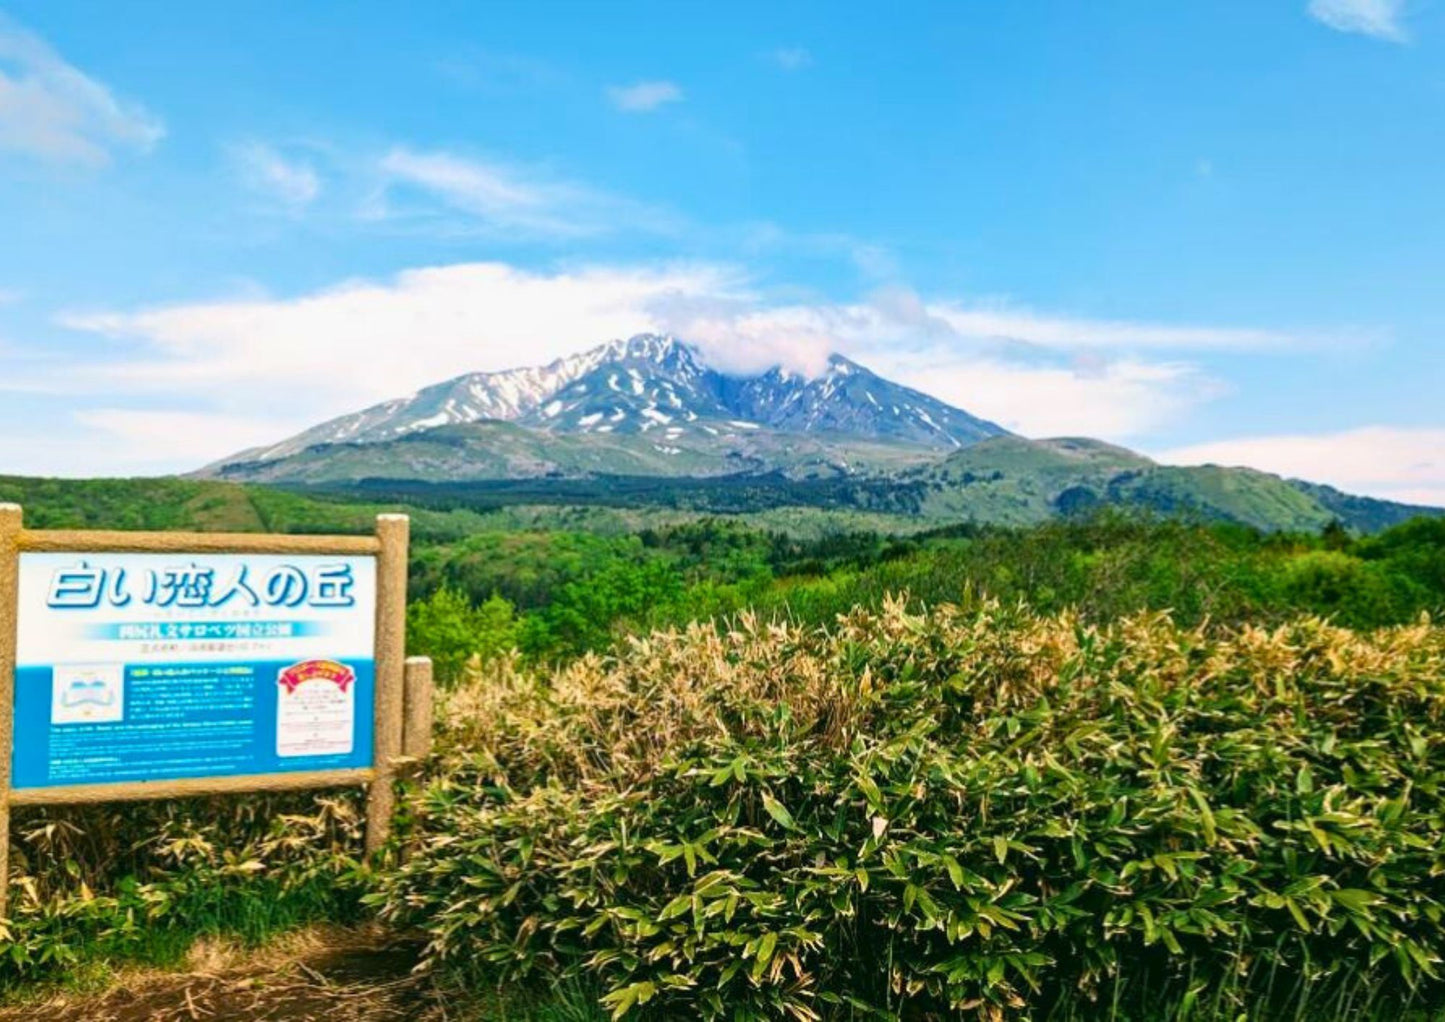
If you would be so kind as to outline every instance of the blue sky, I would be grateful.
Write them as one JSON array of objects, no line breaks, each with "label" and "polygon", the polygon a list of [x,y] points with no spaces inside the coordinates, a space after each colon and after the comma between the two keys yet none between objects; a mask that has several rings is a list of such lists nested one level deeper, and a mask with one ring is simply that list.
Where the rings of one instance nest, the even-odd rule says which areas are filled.
[{"label": "blue sky", "polygon": [[1030,435],[1100,435],[1169,460],[1242,462],[1378,494],[1445,504],[1445,186],[1445,6],[1423,0],[1254,0],[817,5],[256,3],[0,1],[0,472],[77,475],[177,471],[459,372],[535,363],[641,329],[674,331],[739,371],[783,361],[806,369],[831,349]]}]

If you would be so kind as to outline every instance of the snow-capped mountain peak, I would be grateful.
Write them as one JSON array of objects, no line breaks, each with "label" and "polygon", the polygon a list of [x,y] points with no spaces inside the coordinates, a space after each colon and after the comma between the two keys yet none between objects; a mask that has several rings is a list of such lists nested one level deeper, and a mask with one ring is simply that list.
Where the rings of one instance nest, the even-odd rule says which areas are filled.
[{"label": "snow-capped mountain peak", "polygon": [[445,426],[490,420],[514,423],[549,433],[653,434],[672,441],[692,432],[726,437],[750,430],[817,433],[943,449],[960,447],[1007,431],[926,395],[887,381],[841,355],[833,355],[822,375],[810,378],[779,367],[751,376],[727,375],[712,368],[697,348],[669,335],[642,334],[613,341],[542,366],[468,374],[324,423],[270,447],[244,452],[226,461],[273,461],[319,445],[378,443]]}]

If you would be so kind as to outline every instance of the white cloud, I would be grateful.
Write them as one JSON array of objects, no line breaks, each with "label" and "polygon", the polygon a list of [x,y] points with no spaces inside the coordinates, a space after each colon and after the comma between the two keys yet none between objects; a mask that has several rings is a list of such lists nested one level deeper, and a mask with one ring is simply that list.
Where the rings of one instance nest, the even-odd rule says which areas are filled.
[{"label": "white cloud", "polygon": [[650,112],[668,103],[679,102],[683,99],[683,92],[675,83],[663,80],[637,82],[628,86],[615,86],[607,88],[607,95],[615,107],[625,112]]},{"label": "white cloud", "polygon": [[407,206],[408,193],[422,196],[428,203],[441,202],[454,222],[456,212],[464,213],[484,229],[562,239],[578,238],[625,230],[670,233],[676,224],[664,211],[573,182],[557,179],[538,169],[525,170],[489,161],[442,152],[420,152],[398,147],[387,154],[377,164],[383,186],[371,214],[384,218],[435,215],[433,205]]},{"label": "white cloud", "polygon": [[[31,377],[20,377],[13,375],[6,366],[6,372],[0,378],[0,394],[13,395],[42,395],[61,398],[73,396],[75,388],[52,378],[47,380],[39,376]],[[0,338],[0,357],[11,359],[15,349]]]},{"label": "white cloud", "polygon": [[[70,477],[139,474],[143,471],[126,456],[117,457],[115,448],[107,446],[110,440],[107,435],[89,432],[81,436],[71,432],[61,436],[50,430],[24,430],[16,428],[0,429],[0,475],[12,475],[50,477]],[[168,468],[192,467],[178,461]]]},{"label": "white cloud", "polygon": [[161,120],[141,106],[118,98],[105,86],[65,61],[45,41],[0,13],[0,148],[49,161],[97,166],[108,163],[113,149],[122,148],[146,152],[165,134]]},{"label": "white cloud", "polygon": [[218,450],[232,453],[275,438],[276,423],[217,413],[102,408],[78,412],[65,423],[56,418],[43,429],[26,428],[32,424],[21,421],[0,424],[0,470],[0,474],[74,477],[165,474],[194,469],[214,459]]},{"label": "white cloud", "polygon": [[1154,363],[1128,357],[1098,365],[1025,364],[968,356],[949,359],[941,352],[925,361],[874,359],[874,367],[883,374],[956,405],[1018,433],[1034,437],[1087,436],[1118,441],[1141,437],[1186,417],[1195,407],[1220,395],[1225,386],[1188,363]]},{"label": "white cloud", "polygon": [[123,444],[126,451],[149,452],[133,458],[129,471],[164,470],[178,464],[195,467],[214,459],[217,451],[235,452],[275,440],[275,422],[264,419],[232,414],[160,409],[150,410],[102,408],[78,412],[75,420],[107,437],[111,444]]},{"label": "white cloud", "polygon": [[789,71],[801,70],[810,66],[814,63],[811,53],[803,47],[781,47],[770,51],[767,55],[769,60],[782,70]]},{"label": "white cloud", "polygon": [[770,306],[754,301],[724,306],[709,301],[697,306],[683,304],[667,310],[673,331],[728,350],[746,352],[749,365],[781,362],[802,370],[819,365],[829,351],[861,352],[878,351],[983,356],[1017,363],[1049,358],[1076,366],[1113,356],[1144,352],[1268,352],[1357,345],[1370,338],[1358,333],[1302,333],[1244,328],[1170,324],[1060,316],[1012,306],[979,306],[948,299],[927,301],[908,289],[895,287],[879,291],[864,302],[841,304],[822,303]]},{"label": "white cloud", "polygon": [[16,289],[6,288],[0,288],[0,306],[17,303],[21,300],[22,295],[20,291]]},{"label": "white cloud", "polygon": [[1405,0],[1310,0],[1308,11],[1311,16],[1331,28],[1341,32],[1361,34],[1396,43],[1406,43],[1410,38],[1404,24]]},{"label": "white cloud", "polygon": [[1331,484],[1346,491],[1413,503],[1445,507],[1445,428],[1372,426],[1331,433],[1257,436],[1184,447],[1159,453],[1159,459],[1168,463],[1242,465],[1286,476]]},{"label": "white cloud", "polygon": [[314,167],[305,160],[288,158],[271,146],[261,142],[252,141],[231,147],[231,155],[247,187],[264,196],[294,210],[301,209],[315,200],[322,190],[321,179]]}]

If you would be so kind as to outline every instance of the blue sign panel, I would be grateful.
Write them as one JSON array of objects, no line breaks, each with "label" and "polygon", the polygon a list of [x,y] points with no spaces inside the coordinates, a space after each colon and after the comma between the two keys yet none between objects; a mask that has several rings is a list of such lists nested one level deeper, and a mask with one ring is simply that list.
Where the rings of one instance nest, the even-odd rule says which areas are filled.
[{"label": "blue sign panel", "polygon": [[263,555],[75,554],[21,554],[12,785],[21,788],[250,775],[369,766],[372,761],[376,579],[374,558]]}]

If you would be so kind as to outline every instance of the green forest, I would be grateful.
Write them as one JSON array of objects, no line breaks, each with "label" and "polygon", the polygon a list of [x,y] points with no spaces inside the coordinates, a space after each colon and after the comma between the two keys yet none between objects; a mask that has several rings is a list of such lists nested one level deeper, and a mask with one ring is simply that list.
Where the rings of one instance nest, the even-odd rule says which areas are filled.
[{"label": "green forest", "polygon": [[446,677],[454,677],[469,657],[514,648],[532,661],[551,662],[607,649],[618,637],[751,611],[766,618],[819,627],[857,607],[877,609],[890,594],[903,594],[916,609],[989,597],[1050,613],[1073,609],[1099,623],[1142,610],[1166,610],[1180,623],[1273,623],[1312,614],[1360,630],[1405,623],[1445,608],[1445,520],[1421,518],[1370,537],[1356,537],[1335,526],[1316,534],[1266,534],[1245,527],[1107,514],[1025,528],[959,526],[900,538],[860,531],[804,540],[715,518],[617,536],[560,531],[484,533],[418,548],[412,563],[412,646],[434,656]]}]

